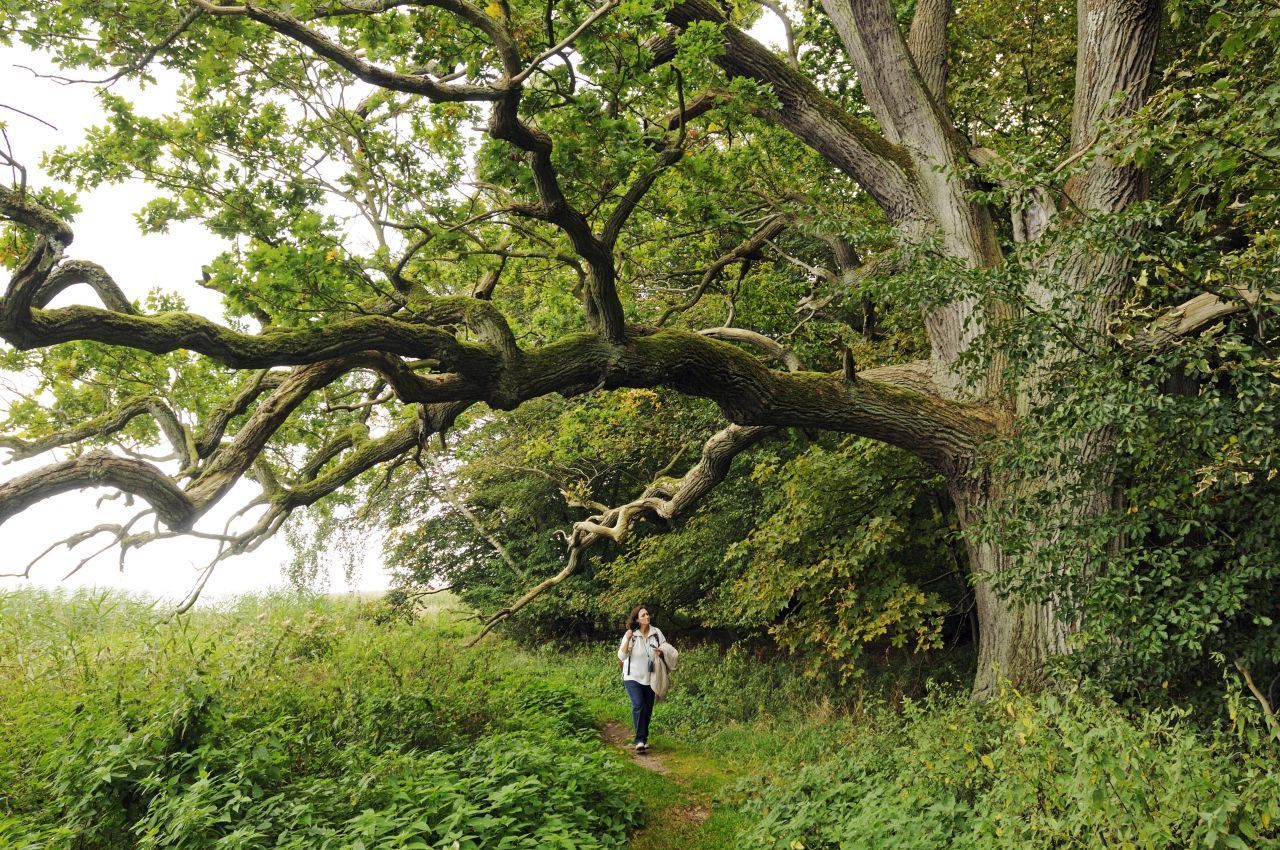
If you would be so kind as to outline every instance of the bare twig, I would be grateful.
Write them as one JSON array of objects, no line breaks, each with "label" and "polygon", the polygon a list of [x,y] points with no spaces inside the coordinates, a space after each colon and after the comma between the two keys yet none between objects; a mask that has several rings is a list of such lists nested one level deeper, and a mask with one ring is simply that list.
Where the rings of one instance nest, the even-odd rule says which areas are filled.
[{"label": "bare twig", "polygon": [[514,560],[507,549],[493,532],[489,531],[461,497],[452,488],[439,492],[428,483],[427,489],[440,497],[451,505],[469,521],[473,527],[490,545],[499,556],[518,577],[522,581],[527,579],[526,573]]},{"label": "bare twig", "polygon": [[0,109],[6,109],[17,113],[40,123],[56,131],[59,129],[57,126],[33,114],[8,104],[0,103]]},{"label": "bare twig", "polygon": [[519,85],[538,69],[541,63],[572,45],[585,31],[619,5],[620,0],[607,0],[604,4],[591,13],[584,21],[568,35],[559,42],[541,53],[534,59],[520,72],[510,79],[510,85]]}]

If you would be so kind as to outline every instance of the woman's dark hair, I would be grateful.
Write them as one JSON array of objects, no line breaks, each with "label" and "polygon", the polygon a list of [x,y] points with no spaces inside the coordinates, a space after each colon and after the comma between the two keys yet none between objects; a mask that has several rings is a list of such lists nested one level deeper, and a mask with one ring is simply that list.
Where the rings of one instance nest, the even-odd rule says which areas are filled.
[{"label": "woman's dark hair", "polygon": [[637,629],[638,615],[641,610],[649,611],[649,606],[645,605],[638,605],[629,613],[626,623],[626,628],[628,631]]}]

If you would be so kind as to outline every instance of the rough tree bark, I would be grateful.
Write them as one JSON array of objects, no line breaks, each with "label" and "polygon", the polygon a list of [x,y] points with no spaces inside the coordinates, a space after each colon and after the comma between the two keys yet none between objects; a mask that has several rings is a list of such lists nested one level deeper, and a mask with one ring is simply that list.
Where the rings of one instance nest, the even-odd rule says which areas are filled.
[{"label": "rough tree bark", "polygon": [[[1091,157],[1086,167],[1067,184],[1064,218],[1117,214],[1147,196],[1146,172],[1117,164],[1103,151],[1091,152],[1105,124],[1133,113],[1146,97],[1153,69],[1161,3],[1157,2],[1102,2],[1083,0],[1078,4],[1077,74],[1070,159]],[[1018,684],[1036,680],[1047,659],[1069,650],[1069,637],[1077,625],[1066,620],[1052,599],[1038,603],[1017,603],[1003,597],[992,588],[1011,566],[996,545],[971,545],[981,632],[978,671],[973,692],[980,698],[993,695],[1001,675]],[[1033,284],[1026,297],[1038,309],[1073,308],[1064,321],[1076,337],[1091,342],[1103,339],[1129,281],[1131,256],[1119,253],[1092,252],[1067,256],[1051,255],[1043,259],[1043,287]],[[1056,494],[1049,511],[1063,523],[1080,523],[1102,514],[1111,505],[1113,481],[1100,460],[1110,453],[1112,437],[1107,430],[1096,430],[1055,446],[1054,461],[1041,470],[1041,479],[1022,485]],[[1041,398],[1042,381],[1051,368],[1086,355],[1079,348],[1061,340],[1042,354],[1044,362],[1032,367],[1007,408],[1014,423],[1035,415]],[[978,513],[998,501],[1000,481],[981,487],[954,487],[962,515]],[[1054,540],[1055,528],[1043,529],[1044,540],[1032,541],[1027,557],[1033,558]],[[1034,239],[1038,230],[1024,227],[1022,232]]]}]

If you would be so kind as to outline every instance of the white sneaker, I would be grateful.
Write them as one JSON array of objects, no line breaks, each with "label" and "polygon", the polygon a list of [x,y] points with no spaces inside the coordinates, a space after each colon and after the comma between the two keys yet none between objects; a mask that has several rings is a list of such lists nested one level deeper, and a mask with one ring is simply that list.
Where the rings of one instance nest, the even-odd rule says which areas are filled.
[{"label": "white sneaker", "polygon": [[642,752],[648,749],[648,743],[642,741],[636,743],[635,748],[636,752]]}]

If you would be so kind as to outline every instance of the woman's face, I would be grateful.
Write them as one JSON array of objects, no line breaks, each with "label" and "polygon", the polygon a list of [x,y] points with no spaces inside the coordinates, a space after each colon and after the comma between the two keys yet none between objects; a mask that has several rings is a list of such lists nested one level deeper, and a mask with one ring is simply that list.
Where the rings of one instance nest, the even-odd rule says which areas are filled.
[{"label": "woman's face", "polygon": [[650,615],[647,609],[641,608],[637,614],[636,621],[638,626],[646,630],[650,623]]}]

